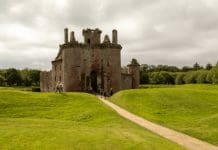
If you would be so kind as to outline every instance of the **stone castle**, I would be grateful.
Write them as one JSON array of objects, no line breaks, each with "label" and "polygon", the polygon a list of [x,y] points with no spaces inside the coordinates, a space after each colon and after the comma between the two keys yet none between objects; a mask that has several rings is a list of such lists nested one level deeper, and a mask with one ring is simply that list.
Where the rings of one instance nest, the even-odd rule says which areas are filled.
[{"label": "stone castle", "polygon": [[40,77],[40,88],[42,92],[46,92],[55,91],[55,88],[58,82],[63,82],[63,89],[65,92],[76,91],[89,92],[91,91],[97,93],[102,89],[107,95],[112,89],[114,93],[122,89],[126,89],[137,88],[139,85],[139,66],[132,64],[128,65],[128,71],[124,73],[121,70],[121,52],[122,46],[118,42],[118,37],[116,29],[112,31],[112,43],[110,40],[108,35],[105,35],[103,42],[101,42],[101,35],[102,31],[98,29],[86,29],[82,31],[84,42],[80,43],[76,40],[74,36],[74,31],[70,32],[70,38],[68,38],[68,30],[67,27],[64,31],[64,44],[59,45],[59,51],[56,57],[52,62],[52,70],[48,72],[47,71],[41,72]]}]

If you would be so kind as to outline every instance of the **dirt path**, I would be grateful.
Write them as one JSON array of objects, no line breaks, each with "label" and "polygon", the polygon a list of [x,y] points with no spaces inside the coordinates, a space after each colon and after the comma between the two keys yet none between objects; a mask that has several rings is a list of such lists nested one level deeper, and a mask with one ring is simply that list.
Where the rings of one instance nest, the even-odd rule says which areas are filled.
[{"label": "dirt path", "polygon": [[151,122],[135,115],[118,106],[99,96],[98,97],[99,99],[107,105],[113,109],[119,114],[123,117],[145,128],[157,134],[174,142],[188,149],[193,150],[218,150],[218,147],[203,141],[197,139],[184,134],[173,130],[159,125]]}]

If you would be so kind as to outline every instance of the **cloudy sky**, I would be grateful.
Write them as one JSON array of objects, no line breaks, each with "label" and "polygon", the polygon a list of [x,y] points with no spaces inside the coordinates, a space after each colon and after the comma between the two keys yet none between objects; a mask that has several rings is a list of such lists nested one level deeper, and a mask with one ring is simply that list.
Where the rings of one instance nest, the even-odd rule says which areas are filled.
[{"label": "cloudy sky", "polygon": [[185,65],[191,65],[195,62],[199,62],[203,65],[209,62],[214,63],[218,62],[218,0],[21,0],[0,0],[0,68],[16,67],[17,68],[27,68],[49,69],[51,66],[50,62],[56,55],[58,51],[58,45],[63,42],[63,28],[67,27],[75,32],[77,40],[82,41],[82,28],[99,28],[103,31],[103,35],[108,33],[111,38],[111,32],[114,28],[118,30],[119,42],[123,47],[122,52],[122,65],[126,65],[132,57],[136,58],[140,63],[155,64],[162,64],[182,66]]}]

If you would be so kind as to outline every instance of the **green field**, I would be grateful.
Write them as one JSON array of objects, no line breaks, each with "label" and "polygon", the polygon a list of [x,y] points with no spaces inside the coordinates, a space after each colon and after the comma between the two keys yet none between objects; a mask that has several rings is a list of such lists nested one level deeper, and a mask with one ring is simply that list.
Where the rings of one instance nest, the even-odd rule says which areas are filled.
[{"label": "green field", "polygon": [[110,100],[120,106],[132,112],[149,120],[173,129],[183,132],[187,134],[206,141],[216,145],[218,145],[218,85],[189,85],[167,86],[157,86],[157,87],[150,85],[147,86],[145,85],[140,87],[145,89],[130,90],[122,91],[112,96]]},{"label": "green field", "polygon": [[35,93],[24,91],[24,88],[0,88],[0,150],[9,149],[24,149],[33,150],[31,149],[40,150],[49,149],[53,150],[55,149],[59,150],[78,149],[106,149],[110,150],[123,149],[149,149],[160,150],[164,149],[168,150],[175,149],[183,149],[178,145],[156,135],[126,120],[119,116],[112,110],[105,105],[94,96],[82,93],[65,93],[61,94],[53,93]]}]

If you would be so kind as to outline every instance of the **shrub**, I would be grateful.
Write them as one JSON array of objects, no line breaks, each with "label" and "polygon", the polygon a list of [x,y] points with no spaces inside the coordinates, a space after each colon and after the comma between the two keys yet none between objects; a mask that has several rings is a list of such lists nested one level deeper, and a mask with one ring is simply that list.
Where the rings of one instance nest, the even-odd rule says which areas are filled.
[{"label": "shrub", "polygon": [[175,80],[175,84],[179,84],[177,85],[181,84],[185,84],[184,77],[185,77],[185,73],[177,73]]},{"label": "shrub", "polygon": [[210,71],[199,71],[197,77],[196,78],[196,82],[201,84],[205,83],[209,83],[207,81],[207,76],[209,72]]},{"label": "shrub", "polygon": [[189,71],[191,72],[187,72],[184,78],[185,83],[188,84],[192,84],[198,82],[196,81],[197,75],[198,73],[195,71]]}]

